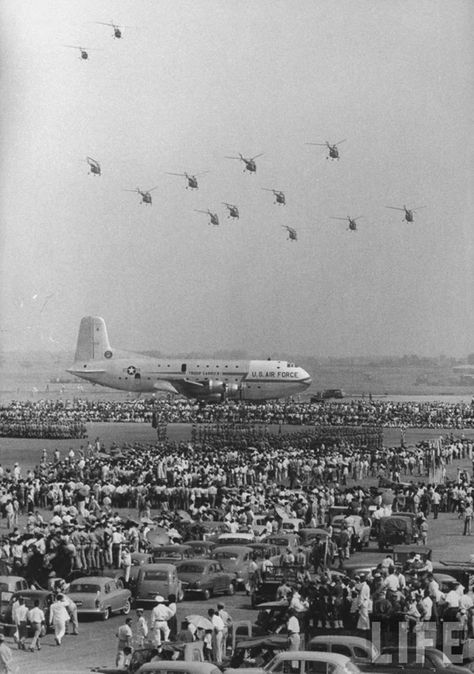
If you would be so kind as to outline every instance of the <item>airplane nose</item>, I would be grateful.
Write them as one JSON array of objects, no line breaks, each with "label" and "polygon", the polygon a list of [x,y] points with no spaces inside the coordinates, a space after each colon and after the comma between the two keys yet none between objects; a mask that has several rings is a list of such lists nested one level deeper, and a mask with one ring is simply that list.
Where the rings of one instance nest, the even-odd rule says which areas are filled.
[{"label": "airplane nose", "polygon": [[307,387],[309,387],[312,383],[312,379],[310,375],[303,369],[301,369],[301,383],[302,383]]}]

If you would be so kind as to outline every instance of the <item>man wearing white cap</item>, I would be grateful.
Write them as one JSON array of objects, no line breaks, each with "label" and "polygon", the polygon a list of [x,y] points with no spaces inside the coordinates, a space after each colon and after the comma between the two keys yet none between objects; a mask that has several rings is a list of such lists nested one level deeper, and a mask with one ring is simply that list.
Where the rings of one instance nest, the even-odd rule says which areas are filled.
[{"label": "man wearing white cap", "polygon": [[164,604],[165,600],[162,596],[158,595],[155,598],[156,605],[152,610],[150,619],[153,643],[158,646],[162,643],[162,635],[165,642],[169,639],[170,629],[167,622],[172,616],[172,611]]}]

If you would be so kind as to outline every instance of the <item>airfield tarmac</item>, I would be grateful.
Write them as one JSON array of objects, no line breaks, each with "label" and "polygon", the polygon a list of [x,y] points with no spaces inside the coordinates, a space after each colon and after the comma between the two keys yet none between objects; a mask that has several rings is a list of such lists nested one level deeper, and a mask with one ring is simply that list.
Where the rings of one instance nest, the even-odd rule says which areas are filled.
[{"label": "airfield tarmac", "polygon": [[[113,666],[115,658],[117,627],[123,623],[123,617],[117,615],[106,622],[94,620],[83,620],[80,624],[80,635],[76,637],[66,637],[60,649],[55,646],[53,636],[49,633],[44,640],[41,652],[17,651],[11,639],[7,640],[14,653],[15,664],[19,671],[37,674],[56,672],[65,674],[81,670],[85,672],[100,665]],[[433,560],[445,559],[468,560],[474,548],[472,538],[462,536],[463,523],[453,514],[441,513],[438,520],[429,519],[430,528],[428,542],[433,549]],[[24,471],[39,461],[43,446],[50,451],[59,448],[63,455],[72,447],[76,449],[87,443],[87,439],[79,440],[38,440],[1,438],[0,443],[0,461],[3,466],[11,466],[14,461],[18,461]],[[88,436],[92,441],[98,436],[108,449],[111,443],[137,442],[152,443],[156,440],[156,433],[149,424],[95,423],[87,426]],[[248,598],[244,592],[238,592],[232,597],[225,597],[224,602],[234,620],[255,619],[256,614],[250,607]],[[178,605],[178,621],[191,613],[207,614],[207,608],[216,606],[215,598],[207,601],[200,599],[184,601]],[[440,429],[406,429],[405,442],[409,444],[438,437],[452,431]],[[168,437],[172,440],[189,440],[191,427],[185,424],[168,425]],[[363,562],[375,563],[383,557],[372,540],[368,550],[353,557]],[[397,447],[400,443],[400,431],[396,429],[384,429],[384,441],[386,445]],[[451,464],[448,468],[448,477],[455,477],[458,466],[471,468],[470,462],[466,460]],[[474,437],[474,428],[463,431],[453,431],[456,436]],[[292,432],[300,430],[299,426],[284,426],[282,432]],[[5,531],[5,521],[0,520],[0,534]],[[137,515],[134,511],[120,511],[124,515]],[[269,432],[278,432],[278,427],[269,428]],[[373,478],[366,483],[373,484],[377,481]]]}]

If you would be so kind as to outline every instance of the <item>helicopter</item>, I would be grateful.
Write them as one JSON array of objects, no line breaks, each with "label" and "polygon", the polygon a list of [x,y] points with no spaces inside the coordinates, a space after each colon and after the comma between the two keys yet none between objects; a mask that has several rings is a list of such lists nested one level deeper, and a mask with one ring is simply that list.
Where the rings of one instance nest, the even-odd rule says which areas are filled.
[{"label": "helicopter", "polygon": [[86,158],[86,162],[88,163],[90,169],[89,173],[100,176],[101,174],[101,167],[99,163],[99,162],[92,158],[87,156]]},{"label": "helicopter", "polygon": [[80,46],[68,45],[64,45],[65,47],[70,48],[79,49],[80,51],[80,57],[82,60],[86,60],[89,58],[89,54],[87,53],[91,50],[88,48],[84,48]]},{"label": "helicopter", "polygon": [[127,191],[136,192],[141,195],[142,199],[141,203],[150,204],[151,206],[152,202],[152,198],[150,193],[158,187],[156,186],[148,190],[144,191],[143,191],[138,187],[134,189],[126,189],[123,191]]},{"label": "helicopter", "polygon": [[284,193],[281,191],[268,188],[261,188],[262,190],[269,191],[273,192],[273,193],[275,197],[275,204],[285,205],[286,203],[286,199]]},{"label": "helicopter", "polygon": [[197,176],[203,175],[210,172],[208,171],[203,172],[191,175],[186,172],[182,173],[175,173],[167,172],[168,175],[182,176],[186,178],[187,182],[186,189],[190,188],[193,189],[198,189],[198,185]]},{"label": "helicopter", "polygon": [[425,206],[413,208],[414,209],[408,209],[404,204],[403,208],[387,206],[386,208],[388,208],[396,210],[404,211],[405,215],[404,216],[404,220],[406,220],[406,222],[414,222],[414,212],[423,208],[425,208]]},{"label": "helicopter", "polygon": [[229,212],[228,218],[234,218],[239,219],[239,210],[237,206],[224,202],[222,202],[227,208]]},{"label": "helicopter", "polygon": [[244,171],[248,171],[250,173],[256,173],[257,169],[255,159],[263,155],[265,153],[261,153],[251,158],[244,158],[240,152],[238,157],[232,156],[226,156],[226,158],[229,158],[241,160],[245,165]]},{"label": "helicopter", "polygon": [[286,229],[288,233],[288,237],[287,240],[293,241],[297,241],[297,231],[293,228],[285,225],[281,226]]},{"label": "helicopter", "polygon": [[335,217],[330,218],[333,219],[346,221],[347,220],[349,224],[348,227],[348,231],[357,231],[357,226],[356,221],[364,216],[357,216],[357,218],[350,218],[350,216],[345,217],[347,218]]},{"label": "helicopter", "polygon": [[339,160],[339,151],[337,146],[346,141],[346,139],[341,140],[336,143],[331,144],[327,141],[324,143],[313,143],[309,142],[304,144],[311,145],[322,146],[326,146],[329,151],[329,155],[325,158],[328,159]]},{"label": "helicopter", "polygon": [[217,214],[213,213],[209,210],[205,210],[193,209],[197,212],[203,213],[209,215],[210,219],[210,220],[209,224],[217,226],[219,225],[219,219]]},{"label": "helicopter", "polygon": [[122,34],[121,27],[116,24],[112,22],[109,23],[97,21],[93,23],[109,26],[113,28],[113,37],[114,39],[118,39],[122,38]]}]

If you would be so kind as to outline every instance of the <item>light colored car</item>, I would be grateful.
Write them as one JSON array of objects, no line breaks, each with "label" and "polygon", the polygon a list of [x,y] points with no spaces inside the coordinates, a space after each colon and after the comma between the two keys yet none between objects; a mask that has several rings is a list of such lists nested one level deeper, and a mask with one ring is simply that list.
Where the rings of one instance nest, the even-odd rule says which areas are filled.
[{"label": "light colored car", "polygon": [[13,593],[29,589],[28,584],[24,577],[16,576],[0,576],[0,615],[3,614]]},{"label": "light colored car", "polygon": [[369,640],[364,638],[351,635],[327,634],[315,636],[308,643],[309,650],[321,652],[337,653],[351,658],[357,662],[371,662],[380,655],[378,648]]},{"label": "light colored car", "polygon": [[218,536],[217,541],[217,546],[228,545],[237,545],[244,546],[250,543],[255,542],[255,535],[250,532],[238,532],[234,533],[224,533]]},{"label": "light colored car", "polygon": [[288,671],[296,674],[360,674],[360,668],[346,656],[334,653],[328,653],[313,651],[285,651],[275,655],[273,659],[263,668],[230,668],[226,669],[226,674],[286,674]]},{"label": "light colored car", "polygon": [[178,601],[183,600],[183,591],[182,584],[178,577],[176,566],[172,564],[163,563],[142,564],[138,574],[135,599],[137,604],[154,603],[154,599],[156,595],[162,595],[165,599],[171,594],[175,595]]},{"label": "light colored car", "polygon": [[248,580],[249,574],[249,565],[253,552],[250,547],[238,545],[226,545],[222,546],[217,546],[213,551],[212,558],[218,560],[225,571],[233,577],[233,581],[236,588],[243,587]]},{"label": "light colored car", "polygon": [[205,662],[173,661],[159,660],[158,661],[150,662],[141,666],[137,673],[138,674],[221,674],[221,670],[215,665],[211,663]]},{"label": "light colored car", "polygon": [[120,613],[127,615],[131,609],[131,594],[130,590],[124,588],[121,580],[107,577],[91,577],[78,578],[71,583],[68,595],[74,602],[77,607],[78,615],[98,615],[105,621],[114,613]]}]

